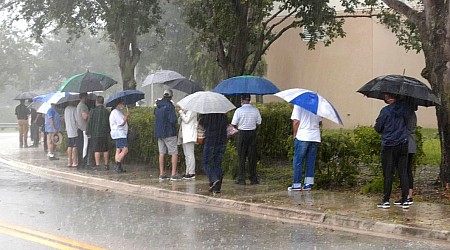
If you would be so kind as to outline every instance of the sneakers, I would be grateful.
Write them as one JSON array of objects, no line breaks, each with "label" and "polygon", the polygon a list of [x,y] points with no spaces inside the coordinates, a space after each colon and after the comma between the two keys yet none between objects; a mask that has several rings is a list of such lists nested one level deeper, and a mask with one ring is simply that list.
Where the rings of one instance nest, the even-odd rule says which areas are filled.
[{"label": "sneakers", "polygon": [[159,177],[159,181],[165,181],[171,179],[166,175],[160,175]]},{"label": "sneakers", "polygon": [[302,189],[304,191],[308,191],[312,189],[313,184],[305,184]]},{"label": "sneakers", "polygon": [[408,209],[410,206],[410,201],[408,200],[411,200],[411,205],[412,203],[412,198],[408,198],[407,200],[403,202],[402,200],[395,201],[394,204],[394,205],[399,206],[400,206],[404,209]]},{"label": "sneakers", "polygon": [[409,205],[412,205],[413,203],[413,198],[407,198],[407,201]]},{"label": "sneakers", "polygon": [[171,176],[170,180],[173,181],[177,181],[182,180],[182,177],[181,176],[177,174],[178,175],[175,175]]},{"label": "sneakers", "polygon": [[296,187],[290,186],[289,188],[288,186],[288,191],[302,191],[302,188],[300,187]]},{"label": "sneakers", "polygon": [[389,201],[383,201],[377,204],[378,209],[379,208],[381,208],[385,209],[390,208],[390,204]]},{"label": "sneakers", "polygon": [[184,174],[182,177],[182,179],[190,180],[191,179],[195,179],[195,174]]}]

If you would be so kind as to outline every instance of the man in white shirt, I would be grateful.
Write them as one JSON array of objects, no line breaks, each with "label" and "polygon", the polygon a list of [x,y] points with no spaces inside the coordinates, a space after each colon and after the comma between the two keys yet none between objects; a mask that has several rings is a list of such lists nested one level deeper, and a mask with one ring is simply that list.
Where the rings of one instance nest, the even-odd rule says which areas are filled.
[{"label": "man in white shirt", "polygon": [[248,173],[251,185],[259,184],[256,168],[257,163],[256,140],[256,131],[257,125],[260,125],[262,120],[259,110],[250,104],[251,97],[247,94],[241,95],[241,107],[235,111],[231,124],[238,129],[238,140],[237,145],[239,160],[238,178],[235,183],[239,185],[245,185],[245,162],[248,157]]},{"label": "man in white shirt", "polygon": [[68,138],[67,147],[68,167],[77,167],[78,165],[78,153],[77,146],[76,144],[78,135],[77,131],[78,129],[76,119],[76,111],[77,113],[76,102],[71,101],[64,111],[64,119]]},{"label": "man in white shirt", "polygon": [[[321,142],[320,125],[321,121],[321,117],[296,105],[294,107],[291,117],[293,124],[294,146],[294,156],[293,163],[294,173],[292,186],[288,188],[288,191],[292,191],[311,190],[314,183],[315,162],[319,143]],[[302,188],[302,174],[303,162],[305,162],[306,168],[304,181],[304,185]]]}]

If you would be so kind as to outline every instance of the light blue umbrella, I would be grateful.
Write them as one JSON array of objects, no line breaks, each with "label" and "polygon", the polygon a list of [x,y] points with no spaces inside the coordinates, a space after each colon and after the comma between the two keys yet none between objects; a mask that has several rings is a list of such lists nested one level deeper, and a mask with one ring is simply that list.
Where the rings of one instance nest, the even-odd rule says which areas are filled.
[{"label": "light blue umbrella", "polygon": [[274,94],[280,91],[272,82],[264,78],[253,76],[245,75],[243,76],[239,76],[230,78],[223,81],[216,86],[212,91],[218,93],[225,95],[240,95],[244,94],[257,95],[261,95]]},{"label": "light blue umbrella", "polygon": [[336,123],[343,125],[343,123],[337,111],[331,103],[323,97],[315,92],[305,89],[296,88],[292,89],[285,90],[275,94],[275,96],[282,98],[290,103],[294,104],[300,107],[317,115],[328,119]]}]

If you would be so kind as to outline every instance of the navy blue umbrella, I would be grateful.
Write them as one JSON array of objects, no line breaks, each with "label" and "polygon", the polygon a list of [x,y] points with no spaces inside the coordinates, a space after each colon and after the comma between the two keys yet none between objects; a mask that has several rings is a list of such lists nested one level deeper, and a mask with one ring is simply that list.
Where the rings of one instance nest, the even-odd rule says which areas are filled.
[{"label": "navy blue umbrella", "polygon": [[264,78],[246,75],[240,76],[230,78],[223,81],[216,86],[212,91],[218,93],[225,95],[239,95],[243,94],[258,95],[274,94],[280,91],[272,82]]},{"label": "navy blue umbrella", "polygon": [[120,101],[124,101],[126,105],[134,104],[135,103],[140,100],[144,99],[144,93],[138,90],[125,90],[117,93],[111,96],[107,99],[106,106],[109,107],[115,107]]}]

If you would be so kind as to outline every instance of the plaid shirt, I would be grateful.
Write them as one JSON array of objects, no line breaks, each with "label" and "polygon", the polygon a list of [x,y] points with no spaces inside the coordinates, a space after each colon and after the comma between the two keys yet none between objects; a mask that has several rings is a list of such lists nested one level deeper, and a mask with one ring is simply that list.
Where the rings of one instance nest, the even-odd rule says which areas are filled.
[{"label": "plaid shirt", "polygon": [[101,105],[90,111],[89,118],[87,126],[87,130],[86,133],[92,137],[105,137],[109,136],[110,130],[109,118],[110,112],[102,105]]}]

